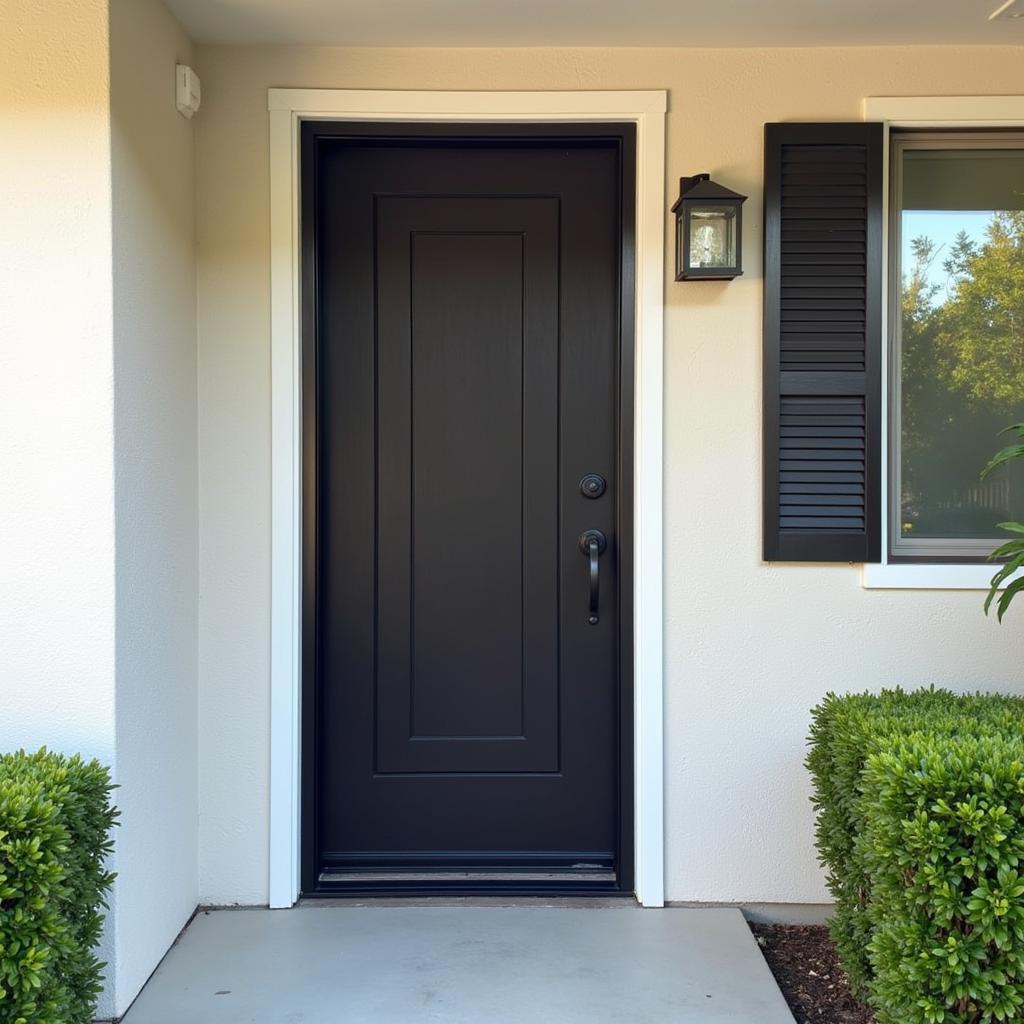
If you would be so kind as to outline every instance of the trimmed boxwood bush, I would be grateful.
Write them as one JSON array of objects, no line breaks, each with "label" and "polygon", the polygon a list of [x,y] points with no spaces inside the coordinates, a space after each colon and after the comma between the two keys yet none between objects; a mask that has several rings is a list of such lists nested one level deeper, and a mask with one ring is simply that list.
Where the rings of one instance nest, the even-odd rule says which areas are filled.
[{"label": "trimmed boxwood bush", "polygon": [[831,932],[855,991],[874,1007],[879,1024],[975,1024],[1024,1018],[1024,699],[998,695],[959,695],[935,689],[909,693],[897,690],[872,695],[830,696],[814,711],[808,767],[814,780],[818,847],[837,906]]},{"label": "trimmed boxwood bush", "polygon": [[110,833],[117,815],[110,805],[111,785],[108,770],[97,762],[41,751],[33,754],[19,753],[0,755],[0,1024],[89,1024],[93,1018],[104,968],[93,952],[101,933],[104,899],[114,877],[103,865],[112,848]]}]

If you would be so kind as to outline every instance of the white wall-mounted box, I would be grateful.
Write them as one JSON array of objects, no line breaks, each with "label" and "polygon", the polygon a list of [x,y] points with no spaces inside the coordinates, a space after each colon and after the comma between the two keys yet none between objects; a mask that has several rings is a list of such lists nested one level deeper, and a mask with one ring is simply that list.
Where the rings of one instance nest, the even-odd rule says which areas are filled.
[{"label": "white wall-mounted box", "polygon": [[176,108],[185,117],[190,119],[199,110],[201,99],[201,88],[199,76],[190,66],[182,64],[176,64]]}]

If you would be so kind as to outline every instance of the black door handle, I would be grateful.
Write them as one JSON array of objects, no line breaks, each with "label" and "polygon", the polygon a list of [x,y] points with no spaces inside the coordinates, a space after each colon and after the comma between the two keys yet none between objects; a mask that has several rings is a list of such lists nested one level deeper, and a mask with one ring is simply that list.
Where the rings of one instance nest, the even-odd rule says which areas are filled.
[{"label": "black door handle", "polygon": [[599,621],[599,600],[600,580],[599,563],[600,555],[607,549],[607,541],[605,536],[601,531],[594,529],[589,529],[579,536],[579,549],[589,560],[589,610],[588,623],[595,626]]}]

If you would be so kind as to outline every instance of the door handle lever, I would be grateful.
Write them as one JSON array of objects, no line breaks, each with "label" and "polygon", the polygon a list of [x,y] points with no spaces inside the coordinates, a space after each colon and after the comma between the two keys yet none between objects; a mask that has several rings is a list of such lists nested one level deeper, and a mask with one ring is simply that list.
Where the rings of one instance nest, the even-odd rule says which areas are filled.
[{"label": "door handle lever", "polygon": [[596,625],[599,621],[600,561],[600,555],[607,549],[607,539],[601,531],[594,529],[590,529],[579,535],[579,549],[589,560],[589,610],[588,621],[590,625]]}]

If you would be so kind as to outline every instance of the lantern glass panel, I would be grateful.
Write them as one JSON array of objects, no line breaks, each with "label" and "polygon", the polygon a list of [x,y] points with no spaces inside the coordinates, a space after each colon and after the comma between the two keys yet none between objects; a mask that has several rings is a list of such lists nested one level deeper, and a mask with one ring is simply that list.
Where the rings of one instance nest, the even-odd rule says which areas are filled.
[{"label": "lantern glass panel", "polygon": [[[728,268],[736,266],[736,209],[731,206],[702,206],[692,208],[689,213],[689,260],[691,268]],[[681,224],[680,230],[686,230]]]}]

